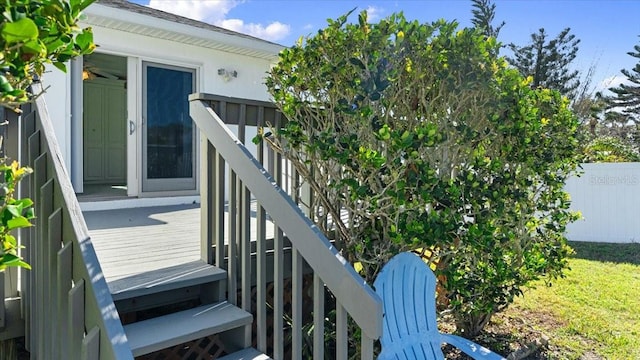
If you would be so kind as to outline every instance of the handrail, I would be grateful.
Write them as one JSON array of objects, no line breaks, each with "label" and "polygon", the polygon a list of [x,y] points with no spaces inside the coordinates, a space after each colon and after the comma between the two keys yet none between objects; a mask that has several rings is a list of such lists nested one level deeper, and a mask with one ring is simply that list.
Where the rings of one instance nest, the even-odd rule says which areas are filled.
[{"label": "handrail", "polygon": [[382,301],[378,296],[322,233],[302,211],[285,191],[279,187],[274,179],[230,130],[211,107],[206,102],[208,94],[193,94],[189,97],[191,115],[201,132],[214,146],[219,155],[226,160],[230,167],[287,236],[299,253],[333,293],[347,312],[361,328],[364,334],[370,339],[378,339],[382,332]]},{"label": "handrail", "polygon": [[[129,359],[133,358],[124,330],[104,277],[79,205],[70,181],[46,106],[45,97],[41,95],[33,103],[23,106],[21,118],[11,122],[9,136],[22,139],[8,155],[33,168],[34,172],[20,189],[21,195],[32,198],[35,202],[37,219],[35,230],[22,233],[21,238],[26,244],[27,250],[26,260],[31,263],[33,270],[23,273],[24,284],[23,293],[27,325],[26,337],[30,340],[27,346],[33,357],[46,358]],[[36,94],[42,93],[42,86],[34,84],[31,91]]]}]

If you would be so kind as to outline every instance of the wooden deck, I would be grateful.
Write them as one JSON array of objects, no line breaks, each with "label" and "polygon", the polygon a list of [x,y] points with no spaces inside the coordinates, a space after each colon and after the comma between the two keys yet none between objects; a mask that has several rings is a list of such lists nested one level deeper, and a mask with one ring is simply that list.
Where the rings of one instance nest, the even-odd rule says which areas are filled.
[{"label": "wooden deck", "polygon": [[[200,208],[198,204],[181,205],[83,212],[103,272],[108,283],[143,273],[173,267],[200,259]],[[268,221],[266,229],[267,237],[273,237],[273,224]],[[251,226],[256,229],[255,210],[252,217]]]},{"label": "wooden deck", "polygon": [[179,205],[175,206],[140,208],[85,212],[84,216],[99,260],[104,274],[108,282],[145,272],[173,266],[200,259],[200,210],[199,205]]}]

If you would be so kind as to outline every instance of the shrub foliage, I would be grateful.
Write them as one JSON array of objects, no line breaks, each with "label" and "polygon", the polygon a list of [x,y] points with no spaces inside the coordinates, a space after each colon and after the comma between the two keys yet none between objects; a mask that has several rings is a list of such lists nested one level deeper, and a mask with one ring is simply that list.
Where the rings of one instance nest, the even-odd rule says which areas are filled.
[{"label": "shrub foliage", "polygon": [[80,17],[80,12],[96,0],[10,0],[1,6],[2,12],[2,17],[0,25],[0,46],[2,50],[0,61],[0,105],[14,107],[29,100],[30,95],[27,90],[35,78],[41,76],[45,69],[45,64],[51,64],[65,72],[65,63],[77,56],[90,53],[95,47],[91,28],[79,29],[76,24]]},{"label": "shrub foliage", "polygon": [[258,137],[289,159],[314,194],[310,204],[319,226],[338,244],[347,260],[357,264],[362,275],[370,284],[382,267],[396,252],[420,249],[439,275],[439,305],[452,310],[461,332],[470,337],[478,333],[494,313],[507,306],[528,282],[544,276],[561,276],[570,250],[563,235],[566,225],[576,218],[569,210],[569,196],[562,190],[565,179],[576,169],[576,130],[578,125],[567,100],[554,90],[531,88],[530,82],[496,56],[499,44],[472,29],[458,29],[456,22],[439,21],[429,24],[407,21],[402,14],[395,14],[375,24],[369,24],[363,12],[354,24],[347,21],[349,14],[328,22],[328,26],[281,53],[279,62],[268,75],[267,86],[277,105],[289,120],[284,127],[261,133]]}]

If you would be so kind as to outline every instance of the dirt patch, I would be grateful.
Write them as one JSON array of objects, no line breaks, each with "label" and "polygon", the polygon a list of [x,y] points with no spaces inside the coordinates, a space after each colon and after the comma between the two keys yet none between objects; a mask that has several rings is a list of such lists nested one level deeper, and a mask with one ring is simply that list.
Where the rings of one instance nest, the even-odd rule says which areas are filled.
[{"label": "dirt patch", "polygon": [[[516,359],[538,360],[569,359],[574,351],[562,347],[554,343],[553,339],[548,336],[567,324],[560,321],[549,312],[542,310],[532,311],[513,307],[502,313],[496,314],[485,328],[482,334],[473,340],[477,343],[486,347],[506,357],[512,354],[517,355]],[[462,360],[472,359],[451,346],[446,346],[443,350],[447,359]],[[451,332],[455,327],[450,320],[446,318],[441,320],[441,327],[443,331]],[[583,355],[579,360],[603,360],[603,358],[594,353],[590,352]]]}]

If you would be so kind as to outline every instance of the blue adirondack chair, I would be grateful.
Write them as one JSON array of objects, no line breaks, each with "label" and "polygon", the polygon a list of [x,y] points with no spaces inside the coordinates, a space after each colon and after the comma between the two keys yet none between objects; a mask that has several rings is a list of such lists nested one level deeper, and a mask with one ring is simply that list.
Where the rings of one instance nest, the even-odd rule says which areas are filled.
[{"label": "blue adirondack chair", "polygon": [[377,293],[383,299],[383,334],[381,338],[382,351],[377,359],[412,359],[439,360],[444,358],[441,348],[442,343],[450,344],[475,359],[494,360],[504,359],[503,357],[473,342],[458,336],[440,333],[437,328],[435,299],[436,277],[426,263],[416,255],[411,253],[402,253],[393,257],[384,267],[374,282],[374,286]]}]

